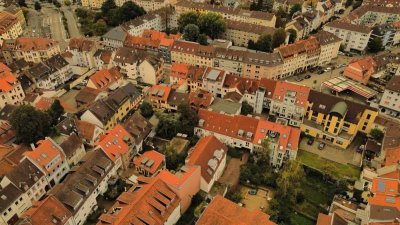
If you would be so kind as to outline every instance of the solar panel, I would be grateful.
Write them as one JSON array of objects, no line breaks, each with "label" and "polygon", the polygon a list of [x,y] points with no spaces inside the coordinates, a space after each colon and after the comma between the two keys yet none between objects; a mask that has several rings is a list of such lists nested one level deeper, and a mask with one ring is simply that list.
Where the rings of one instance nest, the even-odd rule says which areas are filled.
[{"label": "solar panel", "polygon": [[147,167],[151,167],[154,163],[154,160],[150,159],[146,164]]},{"label": "solar panel", "polygon": [[143,164],[147,163],[148,159],[149,158],[145,157],[141,160],[141,164]]},{"label": "solar panel", "polygon": [[391,196],[387,196],[386,198],[386,202],[391,203],[395,203],[395,198]]},{"label": "solar panel", "polygon": [[153,96],[157,95],[158,91],[158,89],[154,89],[152,93]]},{"label": "solar panel", "polygon": [[158,94],[159,97],[162,97],[164,94],[164,90],[160,90]]}]

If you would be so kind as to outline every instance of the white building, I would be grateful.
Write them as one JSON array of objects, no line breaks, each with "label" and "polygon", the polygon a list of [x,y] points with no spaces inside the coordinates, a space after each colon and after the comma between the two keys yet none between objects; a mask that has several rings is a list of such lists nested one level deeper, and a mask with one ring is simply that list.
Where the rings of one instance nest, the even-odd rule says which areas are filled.
[{"label": "white building", "polygon": [[393,77],[388,83],[385,88],[385,90],[379,105],[380,105],[381,111],[395,117],[400,117],[400,77],[398,74],[397,76],[393,76]]},{"label": "white building", "polygon": [[75,66],[86,67],[90,69],[95,68],[96,64],[94,59],[94,55],[97,50],[97,46],[95,42],[95,41],[83,38],[73,38],[71,39],[70,40],[69,45],[66,51],[72,53],[72,61],[71,65]]}]

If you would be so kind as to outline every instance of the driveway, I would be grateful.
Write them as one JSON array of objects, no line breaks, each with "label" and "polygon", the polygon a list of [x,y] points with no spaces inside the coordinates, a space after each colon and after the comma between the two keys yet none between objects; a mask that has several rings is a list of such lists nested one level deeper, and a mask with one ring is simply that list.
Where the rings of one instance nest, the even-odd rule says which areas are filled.
[{"label": "driveway", "polygon": [[359,167],[361,166],[362,154],[356,152],[356,147],[360,140],[356,139],[348,149],[341,149],[337,147],[331,145],[326,142],[325,141],[326,145],[323,150],[318,150],[318,145],[321,140],[315,139],[314,143],[310,147],[307,143],[308,138],[303,138],[300,143],[300,144],[299,148],[305,151],[313,153],[318,155],[323,158],[342,164],[351,164]]}]

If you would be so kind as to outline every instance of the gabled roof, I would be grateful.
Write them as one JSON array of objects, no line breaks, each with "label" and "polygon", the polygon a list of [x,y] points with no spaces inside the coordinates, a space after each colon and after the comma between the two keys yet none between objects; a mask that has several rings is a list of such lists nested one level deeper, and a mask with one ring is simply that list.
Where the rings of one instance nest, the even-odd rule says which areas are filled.
[{"label": "gabled roof", "polygon": [[186,159],[186,165],[196,165],[200,166],[201,170],[201,174],[205,181],[210,182],[212,179],[215,173],[226,156],[228,149],[225,145],[220,142],[215,136],[210,135],[202,138],[198,141],[194,147],[190,150]]},{"label": "gabled roof", "polygon": [[107,133],[99,142],[98,145],[106,154],[112,161],[114,161],[120,156],[125,154],[130,150],[133,139],[131,135],[119,124],[117,124],[114,128]]},{"label": "gabled roof", "polygon": [[150,122],[145,118],[141,115],[139,111],[136,111],[133,115],[128,118],[121,124],[125,129],[134,139],[135,143],[138,144],[144,140],[149,134],[151,132],[152,126]]},{"label": "gabled roof", "polygon": [[19,82],[16,77],[12,74],[11,69],[2,63],[0,63],[0,92],[7,92],[11,91],[14,87],[15,84],[19,83]]},{"label": "gabled roof", "polygon": [[76,123],[78,134],[81,138],[88,140],[86,141],[91,141],[94,137],[96,126],[96,125],[90,123],[85,121],[80,120],[76,120]]},{"label": "gabled roof", "polygon": [[151,174],[154,174],[159,168],[160,170],[160,165],[164,162],[165,164],[165,156],[162,154],[154,150],[150,150],[152,151],[147,151],[142,154],[135,159],[134,162],[135,166],[138,167],[139,167],[147,171]]},{"label": "gabled roof", "polygon": [[37,166],[27,159],[24,159],[20,162],[14,167],[11,171],[6,174],[6,177],[20,189],[24,191],[26,191],[38,182],[44,175]]},{"label": "gabled roof", "polygon": [[307,102],[310,91],[310,88],[306,86],[302,85],[300,85],[285,81],[277,81],[276,84],[275,89],[272,96],[273,100],[283,102],[286,96],[290,96],[295,98],[295,100],[294,104],[298,106],[306,108],[305,107],[307,106]]},{"label": "gabled roof", "polygon": [[91,51],[94,47],[95,49],[96,45],[95,41],[84,38],[78,37],[74,37],[76,38],[71,38],[69,44],[69,49],[74,50],[76,50],[80,52],[86,52]]},{"label": "gabled roof", "polygon": [[82,140],[74,133],[73,133],[62,143],[60,145],[67,157],[68,158],[72,157],[81,146],[82,144]]},{"label": "gabled roof", "polygon": [[44,51],[59,45],[53,40],[48,38],[34,37],[21,37],[14,40],[9,40],[3,44],[2,49],[5,50],[14,51],[12,50],[19,51]]},{"label": "gabled roof", "polygon": [[128,34],[127,33],[121,26],[118,26],[110,30],[105,34],[102,37],[106,39],[109,39],[123,42]]},{"label": "gabled roof", "polygon": [[203,213],[200,217],[196,224],[197,225],[230,225],[234,224],[241,225],[261,225],[259,224],[268,225],[276,225],[275,223],[269,220],[269,215],[265,214],[257,209],[251,211],[245,208],[238,205],[230,200],[226,199],[219,195],[217,195],[206,208]]},{"label": "gabled roof", "polygon": [[89,78],[90,81],[95,85],[97,89],[104,90],[108,88],[111,85],[120,79],[121,79],[122,76],[118,69],[119,68],[114,67],[110,69],[108,69],[104,68],[98,71]]},{"label": "gabled roof", "polygon": [[11,183],[4,187],[5,188],[0,189],[0,197],[1,195],[0,202],[0,212],[2,212],[4,211],[15,201],[24,193],[13,184]]}]

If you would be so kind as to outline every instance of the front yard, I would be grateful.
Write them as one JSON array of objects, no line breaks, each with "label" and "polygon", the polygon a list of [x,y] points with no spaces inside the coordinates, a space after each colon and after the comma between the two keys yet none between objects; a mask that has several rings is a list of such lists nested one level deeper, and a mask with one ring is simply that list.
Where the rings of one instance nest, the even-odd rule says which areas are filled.
[{"label": "front yard", "polygon": [[360,169],[352,165],[346,164],[348,165],[341,164],[321,157],[317,155],[303,150],[299,150],[296,160],[306,166],[317,170],[321,172],[330,176],[335,179],[340,180],[344,178],[354,180],[358,179],[360,174]]}]

